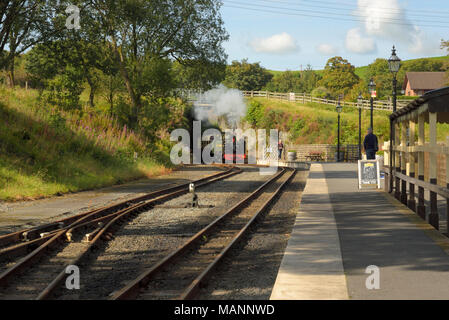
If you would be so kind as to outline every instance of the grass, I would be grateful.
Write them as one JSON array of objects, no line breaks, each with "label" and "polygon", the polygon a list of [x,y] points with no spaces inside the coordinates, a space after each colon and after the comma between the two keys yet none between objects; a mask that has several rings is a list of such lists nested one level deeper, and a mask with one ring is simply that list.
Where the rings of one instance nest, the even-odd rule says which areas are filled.
[{"label": "grass", "polygon": [[[259,126],[261,128],[275,128],[281,131],[288,133],[290,137],[290,143],[295,144],[337,144],[337,128],[338,118],[334,106],[315,103],[308,103],[304,104],[285,101],[273,100],[268,100],[264,98],[254,98],[248,99],[248,103],[255,101],[259,102],[262,109],[260,114],[264,116]],[[358,144],[358,133],[359,132],[358,121],[359,117],[357,108],[345,107],[341,114],[341,144]],[[390,111],[374,110],[373,119],[374,132],[378,137],[380,146],[386,141],[390,140],[389,117]],[[449,124],[443,123],[437,123],[437,141],[444,144],[449,134]],[[362,110],[362,142],[370,123],[370,110]],[[428,125],[426,122],[424,131],[428,132]],[[426,134],[426,141],[429,142],[429,136]]]},{"label": "grass", "polygon": [[[112,118],[87,110],[75,113],[63,112],[39,102],[37,92],[32,90],[0,88],[0,200],[8,201],[40,198],[58,194],[96,188],[125,182],[130,180],[162,174],[170,170],[169,164],[160,157],[156,157],[147,151],[147,143],[144,138],[120,125]],[[138,155],[137,160],[133,160],[135,151]]]},{"label": "grass", "polygon": [[[255,98],[248,101],[258,101],[261,105],[266,119],[272,117],[274,120],[269,123],[265,121],[264,126],[272,126],[290,134],[290,143],[299,144],[335,144],[337,140],[337,114],[333,106],[326,105],[315,103],[307,103],[304,105],[300,103],[293,103],[284,101],[270,100],[259,98]],[[342,144],[358,144],[358,110],[354,108],[344,108],[341,117],[341,140]],[[374,126],[376,135],[378,135],[380,143],[389,139],[389,127],[388,112],[376,110],[374,114]],[[362,110],[362,139],[370,124],[369,110]]]}]

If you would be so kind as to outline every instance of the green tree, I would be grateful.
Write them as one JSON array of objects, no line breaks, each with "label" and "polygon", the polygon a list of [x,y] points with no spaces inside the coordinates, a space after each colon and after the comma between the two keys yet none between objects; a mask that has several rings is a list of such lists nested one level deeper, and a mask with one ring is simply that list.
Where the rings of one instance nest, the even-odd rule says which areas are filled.
[{"label": "green tree", "polygon": [[310,64],[308,64],[305,70],[301,72],[301,79],[304,92],[309,93],[311,93],[313,89],[317,87],[318,82],[321,80],[321,77],[318,73],[313,70]]},{"label": "green tree", "polygon": [[226,67],[226,76],[223,84],[230,88],[234,88],[247,91],[252,90],[257,91],[262,89],[274,76],[264,68],[260,66],[260,62],[253,63],[249,63],[247,59],[243,59],[241,62],[237,61],[233,61],[231,65]]},{"label": "green tree", "polygon": [[195,60],[197,61],[187,61],[183,64],[177,61],[174,62],[173,67],[176,82],[178,88],[191,89],[195,89],[205,91],[209,90],[215,87],[224,80],[226,67],[226,63],[210,63],[206,61]]},{"label": "green tree", "polygon": [[219,10],[222,2],[214,0],[188,1],[182,0],[149,1],[143,0],[96,0],[91,2],[93,9],[89,11],[90,18],[88,27],[94,30],[89,34],[93,37],[98,34],[107,39],[110,45],[109,47],[115,58],[132,104],[131,125],[135,126],[138,121],[138,115],[142,106],[142,96],[154,93],[153,81],[146,86],[147,74],[141,71],[149,71],[145,66],[148,61],[157,62],[170,58],[181,62],[195,60],[206,61],[210,63],[222,63],[227,59],[221,43],[228,39]]},{"label": "green tree", "polygon": [[320,80],[319,84],[329,89],[334,96],[342,95],[346,95],[350,91],[353,86],[359,82],[359,77],[355,73],[355,67],[348,62],[349,61],[338,56],[329,59],[326,64],[323,74],[323,78]]},{"label": "green tree", "polygon": [[283,72],[279,75],[275,76],[266,86],[267,90],[271,91],[280,92],[295,92],[299,93],[304,91],[303,83],[300,74],[295,73],[289,70]]},{"label": "green tree", "polygon": [[[388,63],[387,59],[378,58],[372,63],[368,66],[368,70],[366,78],[364,80],[367,85],[372,77],[376,84],[377,98],[383,98],[391,95],[392,90],[392,76],[389,70]],[[402,82],[398,80],[398,90],[402,86]],[[365,86],[362,92],[367,92],[368,90],[367,86]]]}]

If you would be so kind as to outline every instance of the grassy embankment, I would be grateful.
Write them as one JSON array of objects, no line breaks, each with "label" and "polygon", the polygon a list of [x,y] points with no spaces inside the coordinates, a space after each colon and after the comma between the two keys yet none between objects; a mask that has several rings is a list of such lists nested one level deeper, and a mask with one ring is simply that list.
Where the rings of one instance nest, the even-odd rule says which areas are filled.
[{"label": "grassy embankment", "polygon": [[[161,174],[170,170],[166,155],[161,150],[158,156],[150,155],[144,138],[120,126],[112,119],[101,113],[84,109],[84,112],[71,113],[58,111],[39,102],[37,92],[33,90],[26,91],[18,88],[14,90],[0,88],[0,200],[34,199],[57,194],[101,187],[140,178]],[[134,162],[134,152],[138,152],[138,158]]]},{"label": "grassy embankment", "polygon": [[[337,144],[337,114],[334,106],[315,103],[307,103],[305,104],[274,100],[269,100],[262,98],[255,98],[253,99],[248,99],[248,111],[247,120],[252,119],[254,124],[260,128],[274,128],[289,133],[291,137],[289,141],[293,144]],[[358,144],[358,109],[345,106],[341,115],[341,144]],[[386,111],[374,110],[374,132],[379,138],[380,145],[389,140],[389,120],[388,116],[390,112]],[[449,134],[449,124],[438,124],[437,136],[439,141],[444,142]],[[362,140],[370,124],[370,110],[362,110]]]},{"label": "grassy embankment", "polygon": [[[276,128],[291,135],[291,142],[295,144],[335,144],[337,139],[337,114],[333,106],[314,103],[307,103],[304,105],[300,103],[293,103],[285,101],[269,100],[261,98],[255,98],[248,101],[251,106],[251,101],[257,102],[261,105],[263,117],[257,126],[263,128]],[[354,108],[343,108],[341,115],[341,144],[358,144],[358,110]],[[378,136],[380,141],[389,140],[389,127],[388,112],[375,110],[374,117],[374,124],[375,132]],[[364,135],[369,125],[369,110],[362,110],[362,135]]]}]

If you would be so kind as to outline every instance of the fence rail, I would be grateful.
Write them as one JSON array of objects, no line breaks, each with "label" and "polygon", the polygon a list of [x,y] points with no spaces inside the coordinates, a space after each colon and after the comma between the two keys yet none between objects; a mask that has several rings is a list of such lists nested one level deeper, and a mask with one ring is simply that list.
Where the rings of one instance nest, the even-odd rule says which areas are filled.
[{"label": "fence rail", "polygon": [[[323,104],[333,105],[337,105],[337,100],[318,98],[306,93],[280,93],[265,91],[241,91],[245,97],[264,97],[262,98],[281,100],[293,102],[300,102],[304,104],[307,102],[313,102]],[[392,111],[393,109],[392,101],[384,100],[375,100],[373,104],[373,108],[377,110],[385,110]],[[355,108],[359,107],[357,102],[340,101],[340,104],[344,107],[351,107]],[[397,100],[397,107],[398,109],[406,106],[410,101],[408,100]],[[370,100],[364,100],[360,103],[363,109],[370,109]]]}]

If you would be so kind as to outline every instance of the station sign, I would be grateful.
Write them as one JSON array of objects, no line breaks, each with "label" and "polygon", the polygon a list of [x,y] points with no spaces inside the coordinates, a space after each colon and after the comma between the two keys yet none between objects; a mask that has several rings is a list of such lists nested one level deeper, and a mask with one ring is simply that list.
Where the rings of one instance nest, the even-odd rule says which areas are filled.
[{"label": "station sign", "polygon": [[358,171],[359,189],[374,189],[381,188],[380,173],[380,168],[378,160],[358,160]]}]

